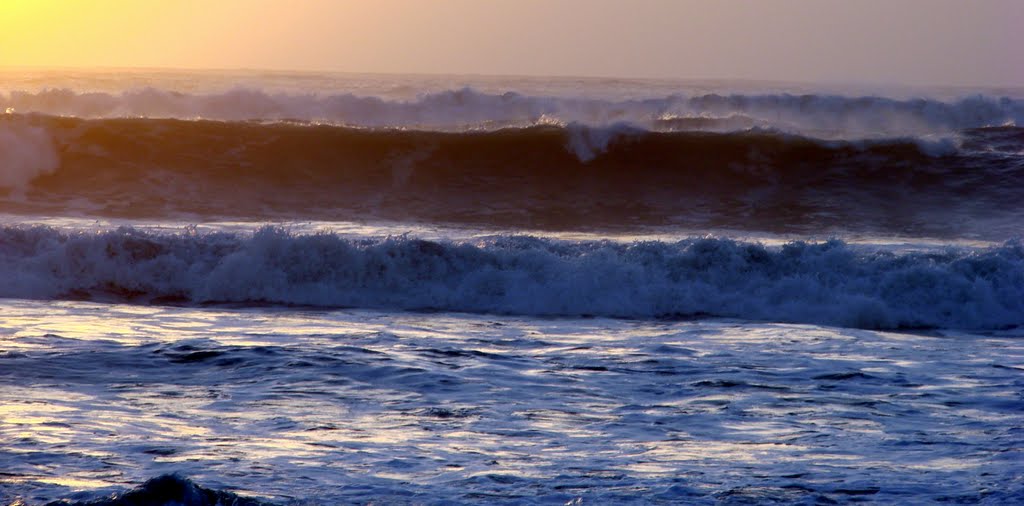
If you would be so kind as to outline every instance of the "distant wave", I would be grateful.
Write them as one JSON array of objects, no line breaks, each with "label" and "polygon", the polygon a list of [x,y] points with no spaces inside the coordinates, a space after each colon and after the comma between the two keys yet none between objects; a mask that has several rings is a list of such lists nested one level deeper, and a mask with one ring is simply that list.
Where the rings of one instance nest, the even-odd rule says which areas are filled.
[{"label": "distant wave", "polygon": [[140,303],[187,303],[289,304],[318,306],[450,311],[543,316],[582,315],[635,318],[712,316],[870,328],[931,327],[978,329],[998,329],[1024,325],[1024,247],[1018,241],[983,250],[947,249],[942,251],[897,253],[854,248],[838,241],[818,243],[793,242],[777,248],[716,238],[691,239],[678,242],[570,242],[526,236],[498,236],[473,242],[435,242],[406,237],[347,239],[331,234],[295,235],[279,228],[266,227],[252,234],[182,232],[170,234],[127,228],[104,232],[65,232],[46,227],[7,227],[0,229],[0,297],[105,300]]},{"label": "distant wave", "polygon": [[414,100],[387,100],[376,96],[268,93],[258,89],[240,88],[220,93],[194,94],[145,88],[114,94],[54,88],[36,92],[14,91],[0,95],[0,110],[89,118],[135,117],[228,120],[292,120],[374,128],[386,127],[443,130],[489,129],[538,125],[579,123],[596,126],[625,121],[647,129],[667,129],[728,131],[754,126],[805,135],[843,139],[862,137],[913,136],[950,133],[972,128],[1024,125],[1024,101],[1007,97],[974,96],[948,101],[921,98],[901,100],[875,96],[855,97],[807,94],[717,95],[672,95],[659,98],[624,100],[530,96],[517,93],[489,94],[467,88],[423,94]]}]

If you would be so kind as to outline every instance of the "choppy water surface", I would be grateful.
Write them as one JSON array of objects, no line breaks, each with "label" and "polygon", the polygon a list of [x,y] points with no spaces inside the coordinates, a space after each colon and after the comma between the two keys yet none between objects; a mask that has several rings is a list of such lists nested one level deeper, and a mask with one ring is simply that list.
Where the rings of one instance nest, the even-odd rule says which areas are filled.
[{"label": "choppy water surface", "polygon": [[187,308],[9,300],[2,303],[3,323],[0,333],[0,497],[38,505],[60,498],[87,500],[129,488],[158,475],[176,473],[205,487],[281,504],[412,503],[560,504],[579,499],[592,504],[671,502],[701,503],[964,502],[1012,503],[1024,499],[1024,343],[1010,334],[970,335],[946,331],[928,335],[721,320],[651,321],[494,317],[473,315],[255,308]]}]

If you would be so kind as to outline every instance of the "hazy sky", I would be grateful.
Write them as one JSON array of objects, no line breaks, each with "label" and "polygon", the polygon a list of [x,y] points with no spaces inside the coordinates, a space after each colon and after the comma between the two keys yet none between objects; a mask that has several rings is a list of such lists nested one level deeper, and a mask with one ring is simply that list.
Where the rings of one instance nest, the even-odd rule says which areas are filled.
[{"label": "hazy sky", "polygon": [[971,85],[1024,85],[1024,0],[391,0],[0,0],[0,66],[94,67],[246,68],[383,72],[617,76],[628,77],[733,78],[803,81]]}]

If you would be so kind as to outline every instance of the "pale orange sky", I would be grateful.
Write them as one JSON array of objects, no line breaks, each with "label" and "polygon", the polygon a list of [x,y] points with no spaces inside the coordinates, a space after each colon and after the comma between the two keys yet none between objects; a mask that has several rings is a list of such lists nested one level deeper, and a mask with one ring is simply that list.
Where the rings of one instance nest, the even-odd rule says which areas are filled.
[{"label": "pale orange sky", "polygon": [[630,77],[717,78],[944,85],[1024,85],[1024,0],[776,0],[754,1],[714,0],[365,0],[0,0],[0,66],[88,67],[243,68],[372,72],[613,76]]}]

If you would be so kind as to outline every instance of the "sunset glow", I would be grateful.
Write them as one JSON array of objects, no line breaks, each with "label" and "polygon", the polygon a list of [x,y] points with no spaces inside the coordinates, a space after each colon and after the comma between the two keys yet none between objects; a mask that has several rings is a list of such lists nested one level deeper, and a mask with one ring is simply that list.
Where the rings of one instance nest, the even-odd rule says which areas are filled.
[{"label": "sunset glow", "polygon": [[624,77],[730,78],[800,81],[846,81],[915,84],[1024,85],[1024,69],[1019,48],[1024,47],[1024,31],[1016,29],[1024,19],[1024,2],[997,0],[967,4],[950,0],[781,1],[763,2],[678,0],[625,2],[593,0],[479,2],[474,0],[403,1],[305,0],[134,1],[130,0],[3,0],[0,4],[0,66],[71,67],[244,68],[368,72],[612,76]]}]

